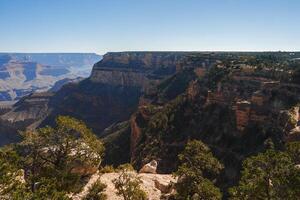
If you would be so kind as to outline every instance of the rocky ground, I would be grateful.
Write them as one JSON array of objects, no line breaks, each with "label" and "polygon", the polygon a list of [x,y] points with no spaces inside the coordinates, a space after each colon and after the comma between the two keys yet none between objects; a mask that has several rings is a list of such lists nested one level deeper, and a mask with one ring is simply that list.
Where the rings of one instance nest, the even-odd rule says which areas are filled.
[{"label": "rocky ground", "polygon": [[[162,193],[160,189],[163,189],[160,187],[167,186],[169,183],[177,181],[176,180],[171,174],[157,174],[141,173],[137,175],[141,178],[142,182],[142,187],[145,192],[146,192],[149,199],[150,200],[159,200]],[[83,189],[82,192],[73,196],[72,197],[73,200],[81,200],[87,193],[89,188],[94,183],[100,178],[101,182],[107,185],[107,187],[105,191],[105,194],[107,194],[108,200],[122,200],[122,197],[120,197],[116,195],[116,191],[112,182],[113,180],[119,176],[119,173],[107,173],[103,174],[97,173],[91,177],[89,181]]]}]

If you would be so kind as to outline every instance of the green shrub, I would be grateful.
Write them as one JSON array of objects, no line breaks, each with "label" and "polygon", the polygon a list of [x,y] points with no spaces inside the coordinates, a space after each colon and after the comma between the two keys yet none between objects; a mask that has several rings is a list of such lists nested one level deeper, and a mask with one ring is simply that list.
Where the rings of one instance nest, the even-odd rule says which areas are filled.
[{"label": "green shrub", "polygon": [[117,178],[113,180],[114,185],[117,191],[117,195],[121,196],[125,199],[123,200],[146,200],[147,198],[146,192],[142,190],[140,185],[142,182],[139,177],[132,172],[128,172],[127,170],[122,170],[121,174]]},{"label": "green shrub", "polygon": [[106,200],[108,195],[104,194],[104,192],[107,186],[103,183],[99,181],[101,180],[97,180],[89,189],[88,194],[82,199],[85,200]]}]

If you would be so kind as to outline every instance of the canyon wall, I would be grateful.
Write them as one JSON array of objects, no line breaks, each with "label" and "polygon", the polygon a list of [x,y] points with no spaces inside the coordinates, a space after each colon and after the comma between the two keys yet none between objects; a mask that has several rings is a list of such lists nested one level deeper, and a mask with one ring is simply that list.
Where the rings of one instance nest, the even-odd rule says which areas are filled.
[{"label": "canyon wall", "polygon": [[90,78],[91,82],[98,83],[107,84],[117,86],[121,86],[140,87],[145,90],[152,84],[156,84],[162,79],[175,73],[180,67],[187,53],[158,52],[120,52],[118,53],[108,53],[104,56],[102,61],[96,64],[93,68]]},{"label": "canyon wall", "polygon": [[[102,131],[111,124],[129,119],[130,115],[136,110],[141,96],[145,92],[147,92],[161,81],[170,76],[180,69],[186,57],[191,53],[181,52],[118,52],[105,54],[103,59],[94,65],[90,77],[77,83],[71,83],[64,86],[57,91],[53,90],[54,94],[49,96],[45,99],[42,95],[31,95],[25,98],[13,107],[11,111],[1,117],[2,119],[13,123],[21,123],[25,126],[22,128],[37,127],[52,124],[58,115],[68,115],[82,120],[86,122],[88,126],[92,128],[95,133],[100,136]],[[29,102],[40,102],[39,105],[32,106]]]}]

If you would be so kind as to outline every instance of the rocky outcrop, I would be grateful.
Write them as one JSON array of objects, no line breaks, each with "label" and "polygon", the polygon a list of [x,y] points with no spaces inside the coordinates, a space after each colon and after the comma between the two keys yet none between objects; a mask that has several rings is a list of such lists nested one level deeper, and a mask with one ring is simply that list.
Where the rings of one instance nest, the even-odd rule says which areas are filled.
[{"label": "rocky outcrop", "polygon": [[251,103],[248,101],[241,101],[236,103],[236,126],[239,131],[243,131],[248,124],[249,123],[250,111],[251,107]]},{"label": "rocky outcrop", "polygon": [[[171,185],[176,182],[176,178],[175,178],[170,174],[137,174],[140,179],[141,179],[142,183],[141,182],[141,187],[146,193],[148,198],[152,200],[159,200],[161,196],[162,195],[167,191],[168,185]],[[92,176],[91,177],[88,182],[80,193],[72,195],[70,195],[71,199],[76,200],[80,200],[84,198],[87,194],[88,193],[88,189],[98,180],[107,185],[107,188],[106,188],[104,193],[107,194],[108,200],[120,200],[124,199],[116,194],[116,190],[112,181],[120,175],[119,173],[109,173],[101,174],[97,173]],[[131,172],[134,173],[135,175],[135,172]]]},{"label": "rocky outcrop", "polygon": [[144,165],[139,171],[139,173],[149,173],[156,174],[157,166],[158,164],[156,160],[152,160],[151,162]]},{"label": "rocky outcrop", "polygon": [[183,61],[185,57],[185,53],[157,52],[122,52],[118,53],[109,53],[103,56],[103,60],[95,65],[92,71],[90,79],[92,82],[120,86],[141,87],[144,91],[148,88],[151,83],[158,83],[160,79],[164,78],[167,76],[174,74]]}]

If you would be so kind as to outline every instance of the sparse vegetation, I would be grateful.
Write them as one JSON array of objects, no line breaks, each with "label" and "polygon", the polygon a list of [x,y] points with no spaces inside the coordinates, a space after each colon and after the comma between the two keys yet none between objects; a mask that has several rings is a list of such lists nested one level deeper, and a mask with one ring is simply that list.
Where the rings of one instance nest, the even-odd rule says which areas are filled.
[{"label": "sparse vegetation", "polygon": [[147,199],[147,195],[141,188],[141,184],[142,182],[138,176],[132,172],[126,170],[122,170],[120,173],[119,177],[113,180],[113,182],[117,191],[117,195],[121,196],[125,199],[123,200],[145,200]]},{"label": "sparse vegetation", "polygon": [[89,188],[88,194],[82,199],[85,200],[105,200],[107,199],[107,195],[102,192],[104,192],[106,187],[108,187],[104,184],[100,182],[102,181],[98,180]]}]

